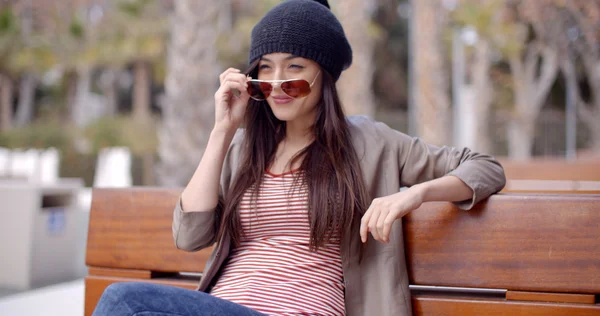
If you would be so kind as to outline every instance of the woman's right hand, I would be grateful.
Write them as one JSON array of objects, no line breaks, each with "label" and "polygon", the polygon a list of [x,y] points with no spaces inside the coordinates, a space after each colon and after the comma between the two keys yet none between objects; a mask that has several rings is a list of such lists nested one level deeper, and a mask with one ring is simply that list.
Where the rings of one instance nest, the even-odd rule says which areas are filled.
[{"label": "woman's right hand", "polygon": [[[249,98],[247,91],[248,77],[239,70],[234,68],[229,68],[220,75],[220,86],[215,95],[215,128],[220,128],[234,133],[240,125],[244,117]],[[234,89],[239,90],[239,94],[234,93]]]}]

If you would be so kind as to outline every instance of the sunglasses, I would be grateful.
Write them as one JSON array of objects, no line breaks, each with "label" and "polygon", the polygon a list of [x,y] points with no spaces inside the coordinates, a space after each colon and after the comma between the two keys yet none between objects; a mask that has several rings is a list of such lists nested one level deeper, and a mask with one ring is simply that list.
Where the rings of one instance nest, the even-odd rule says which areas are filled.
[{"label": "sunglasses", "polygon": [[274,85],[279,85],[280,89],[288,96],[292,98],[302,98],[307,96],[311,93],[311,88],[316,80],[316,79],[320,73],[320,70],[310,84],[307,80],[301,79],[277,80],[260,80],[254,79],[248,81],[248,85],[247,92],[252,99],[259,101],[263,101],[268,98],[274,89]]}]

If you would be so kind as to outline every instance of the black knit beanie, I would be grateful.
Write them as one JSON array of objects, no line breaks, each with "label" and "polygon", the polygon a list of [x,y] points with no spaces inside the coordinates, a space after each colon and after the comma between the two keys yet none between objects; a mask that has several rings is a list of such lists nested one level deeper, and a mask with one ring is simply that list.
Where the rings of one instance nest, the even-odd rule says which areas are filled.
[{"label": "black knit beanie", "polygon": [[329,8],[328,0],[287,0],[270,10],[255,26],[252,31],[249,55],[249,65],[265,54],[280,52],[287,53],[313,60],[319,64],[337,81],[342,71],[348,68],[352,62],[352,51],[341,24]]}]

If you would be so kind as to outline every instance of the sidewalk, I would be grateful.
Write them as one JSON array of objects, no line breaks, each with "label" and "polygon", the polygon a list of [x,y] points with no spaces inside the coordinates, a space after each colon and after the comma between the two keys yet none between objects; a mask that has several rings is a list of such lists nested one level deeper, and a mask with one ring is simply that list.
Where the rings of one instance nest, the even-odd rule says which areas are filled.
[{"label": "sidewalk", "polygon": [[0,298],[0,315],[5,316],[82,316],[84,311],[84,279],[68,282],[11,295]]}]

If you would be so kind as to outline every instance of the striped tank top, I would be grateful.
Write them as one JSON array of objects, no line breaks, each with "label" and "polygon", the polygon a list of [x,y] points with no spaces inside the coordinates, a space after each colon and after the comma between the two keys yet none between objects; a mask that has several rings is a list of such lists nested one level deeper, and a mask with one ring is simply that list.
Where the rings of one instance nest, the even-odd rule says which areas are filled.
[{"label": "striped tank top", "polygon": [[233,249],[219,279],[210,294],[231,301],[269,315],[345,315],[343,274],[339,239],[334,239],[316,252],[309,251],[310,230],[307,205],[308,199],[307,187],[303,185],[299,187],[295,176],[302,173],[288,173],[277,175],[267,172],[259,188],[256,204],[251,200],[253,190],[249,189],[243,197],[239,208],[242,225],[245,233],[242,237],[240,247]]}]

